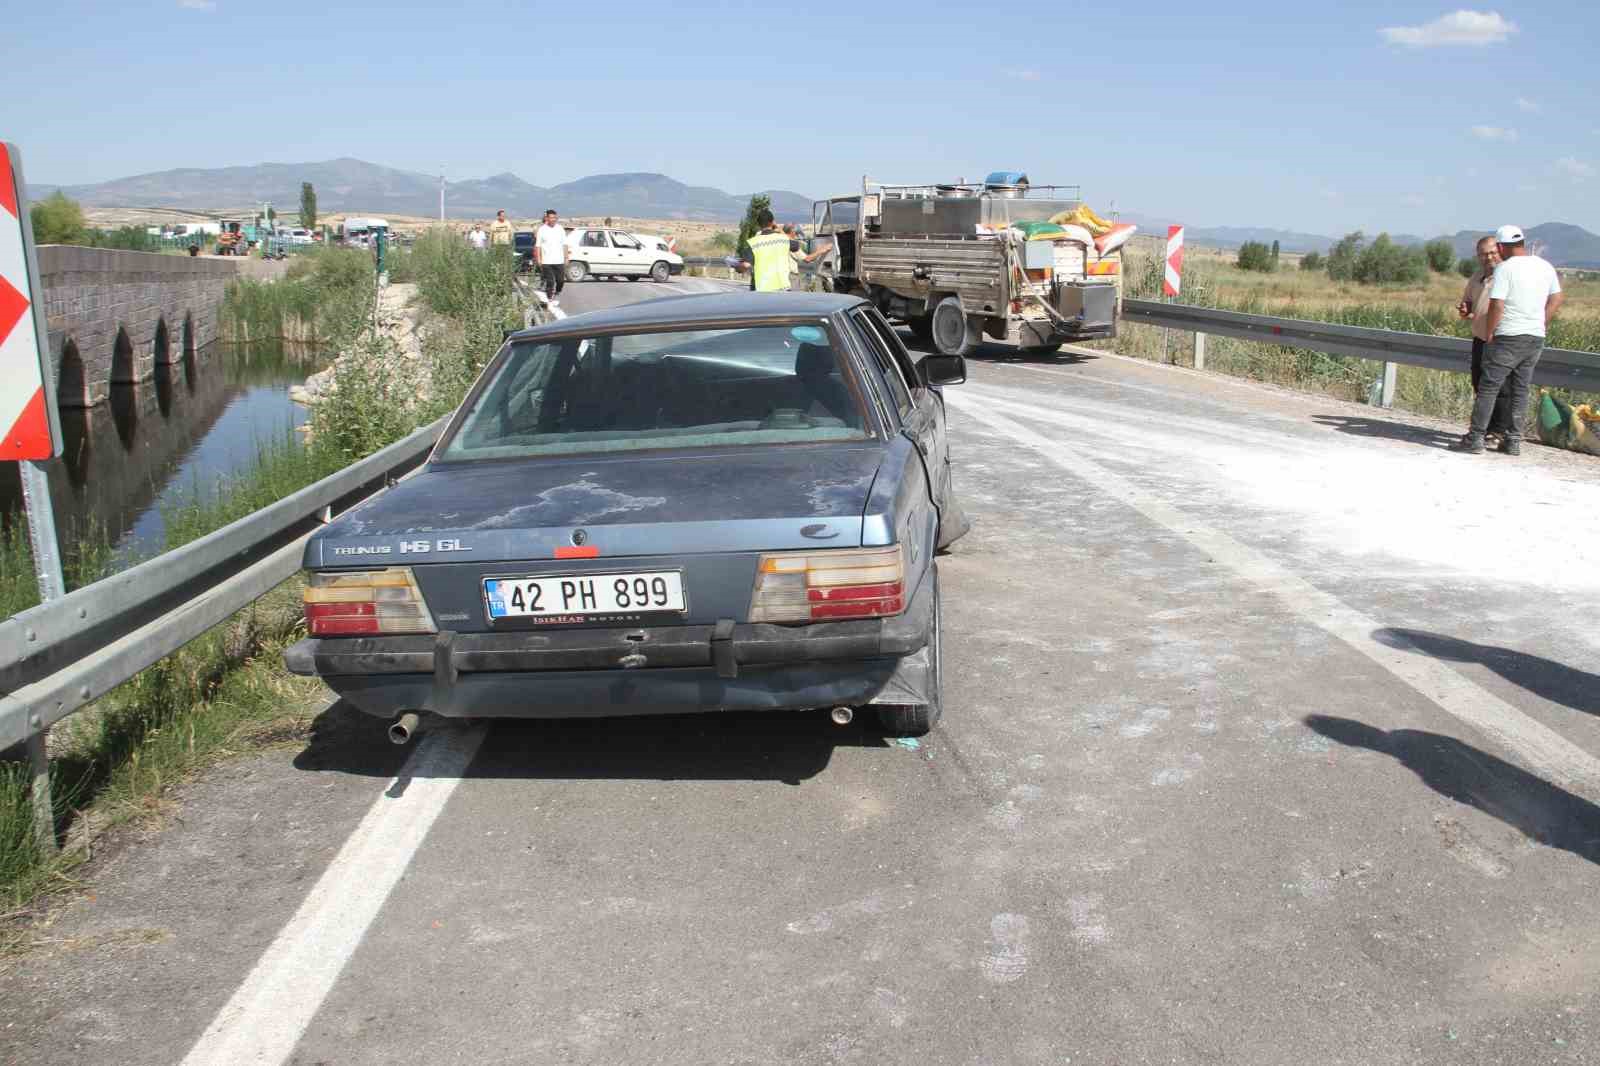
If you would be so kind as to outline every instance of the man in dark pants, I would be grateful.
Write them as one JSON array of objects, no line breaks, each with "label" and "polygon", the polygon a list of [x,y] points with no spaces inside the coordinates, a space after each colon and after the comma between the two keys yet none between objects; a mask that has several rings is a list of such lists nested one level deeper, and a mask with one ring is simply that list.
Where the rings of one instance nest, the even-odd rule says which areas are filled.
[{"label": "man in dark pants", "polygon": [[565,229],[559,224],[557,212],[553,209],[547,209],[544,214],[543,221],[535,232],[534,257],[541,276],[541,286],[550,305],[556,305],[565,283],[565,271],[568,258],[567,237]]},{"label": "man in dark pants", "polygon": [[[1485,351],[1492,338],[1489,328],[1489,293],[1495,268],[1501,260],[1493,235],[1480,238],[1474,250],[1479,266],[1466,283],[1462,299],[1456,307],[1461,318],[1470,320],[1472,333],[1471,384],[1475,397],[1480,389]],[[1502,437],[1510,423],[1510,391],[1502,387],[1487,429],[1487,435]]]},{"label": "man in dark pants", "polygon": [[1544,345],[1549,321],[1556,315],[1564,299],[1558,275],[1548,261],[1528,253],[1521,228],[1507,224],[1497,230],[1495,238],[1502,261],[1495,271],[1489,294],[1489,332],[1493,339],[1486,351],[1481,385],[1474,404],[1471,428],[1454,449],[1474,454],[1485,452],[1484,436],[1502,388],[1511,390],[1511,424],[1501,442],[1500,452],[1518,456],[1532,375]]}]

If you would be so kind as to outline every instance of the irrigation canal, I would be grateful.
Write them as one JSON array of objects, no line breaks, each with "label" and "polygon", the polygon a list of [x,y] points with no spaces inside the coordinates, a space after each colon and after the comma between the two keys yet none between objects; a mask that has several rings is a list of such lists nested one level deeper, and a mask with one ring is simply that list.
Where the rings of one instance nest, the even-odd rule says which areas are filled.
[{"label": "irrigation canal", "polygon": [[[248,471],[263,448],[285,440],[297,441],[307,412],[289,399],[289,389],[318,367],[313,359],[286,351],[281,344],[228,345],[218,343],[199,350],[190,361],[157,368],[155,378],[137,385],[114,385],[110,402],[88,409],[62,409],[63,455],[47,465],[60,536],[65,543],[99,529],[125,560],[152,555],[164,549],[165,513],[195,501],[213,499],[229,479]],[[15,464],[0,464],[0,505],[7,515],[20,515],[22,502]]]}]

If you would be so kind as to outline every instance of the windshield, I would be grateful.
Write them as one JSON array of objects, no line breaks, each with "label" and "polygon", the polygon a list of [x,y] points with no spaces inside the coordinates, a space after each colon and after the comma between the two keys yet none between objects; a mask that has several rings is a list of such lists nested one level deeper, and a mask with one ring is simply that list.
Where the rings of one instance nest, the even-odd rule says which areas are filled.
[{"label": "windshield", "polygon": [[814,324],[631,334],[516,343],[437,456],[441,460],[866,439],[863,414],[844,376],[826,329]]}]

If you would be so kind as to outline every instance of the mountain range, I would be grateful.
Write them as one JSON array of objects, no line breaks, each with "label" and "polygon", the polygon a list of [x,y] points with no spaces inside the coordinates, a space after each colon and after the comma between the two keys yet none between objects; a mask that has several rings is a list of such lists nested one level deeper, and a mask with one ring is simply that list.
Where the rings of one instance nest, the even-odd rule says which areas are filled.
[{"label": "mountain range", "polygon": [[[299,202],[302,181],[313,183],[321,212],[358,212],[435,217],[439,209],[439,177],[381,166],[349,157],[321,162],[176,169],[85,185],[30,185],[30,197],[38,198],[58,190],[88,207],[183,208],[208,212],[237,212],[267,201],[291,213]],[[488,218],[501,208],[517,219],[535,217],[549,206],[568,216],[603,215],[711,221],[742,218],[750,195],[685,184],[661,174],[639,173],[596,175],[549,187],[536,186],[509,172],[485,178],[445,183],[445,211],[450,218]],[[787,190],[760,190],[771,197],[775,213],[785,219],[809,219],[812,199]]]},{"label": "mountain range", "polygon": [[[298,205],[302,181],[314,183],[320,210],[434,217],[439,209],[439,177],[381,166],[350,157],[320,162],[168,170],[88,185],[32,186],[29,195],[38,198],[58,189],[88,207],[180,208],[209,213],[239,213],[268,200],[289,213]],[[445,210],[450,217],[485,219],[502,207],[514,218],[533,218],[549,206],[568,216],[613,216],[694,221],[732,221],[742,217],[750,196],[702,186],[691,186],[657,173],[602,174],[548,187],[536,186],[509,172],[445,185]],[[1328,251],[1337,238],[1289,230],[1231,226],[1188,226],[1185,239],[1199,245],[1233,249],[1247,241],[1278,242],[1283,252]],[[1559,266],[1600,268],[1600,236],[1572,224],[1548,222],[1525,231],[1547,259]],[[775,213],[784,221],[810,218],[812,198],[787,190],[761,190],[771,197]],[[1459,257],[1471,256],[1476,238],[1492,230],[1463,230],[1448,237]],[[1146,233],[1163,234],[1169,222],[1156,216],[1123,213],[1120,220],[1136,222]],[[1391,234],[1398,244],[1421,244],[1426,239],[1410,234]]]}]

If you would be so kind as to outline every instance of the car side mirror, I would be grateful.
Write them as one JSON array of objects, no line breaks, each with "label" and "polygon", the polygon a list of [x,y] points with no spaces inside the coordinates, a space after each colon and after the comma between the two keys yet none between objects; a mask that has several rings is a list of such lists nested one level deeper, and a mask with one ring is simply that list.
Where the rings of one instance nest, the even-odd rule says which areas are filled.
[{"label": "car side mirror", "polygon": [[930,386],[953,385],[963,383],[967,376],[965,358],[959,355],[948,355],[930,354],[925,356],[918,366],[925,385]]}]

